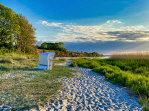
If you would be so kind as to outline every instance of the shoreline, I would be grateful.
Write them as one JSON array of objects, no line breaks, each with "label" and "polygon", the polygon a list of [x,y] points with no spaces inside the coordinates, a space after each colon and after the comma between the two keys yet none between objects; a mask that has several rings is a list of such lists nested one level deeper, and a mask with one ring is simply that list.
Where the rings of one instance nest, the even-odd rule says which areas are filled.
[{"label": "shoreline", "polygon": [[72,59],[85,58],[89,58],[94,59],[92,58],[97,58],[101,59],[110,58],[109,56],[104,56],[106,57],[56,57],[53,59],[57,60],[62,59],[66,59],[67,60]]}]

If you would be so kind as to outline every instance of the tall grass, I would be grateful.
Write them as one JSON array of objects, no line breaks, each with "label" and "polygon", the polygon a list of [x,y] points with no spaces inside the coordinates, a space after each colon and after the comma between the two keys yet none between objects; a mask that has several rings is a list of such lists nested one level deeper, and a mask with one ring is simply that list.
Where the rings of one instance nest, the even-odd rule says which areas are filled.
[{"label": "tall grass", "polygon": [[138,59],[149,59],[149,51],[137,51],[133,52],[125,52],[112,54],[110,57],[113,59],[135,59],[133,58]]},{"label": "tall grass", "polygon": [[140,97],[145,98],[146,102],[141,105],[145,107],[143,108],[149,109],[149,72],[149,60],[145,59],[126,59],[122,60],[116,59],[85,59],[79,58],[71,63],[70,65],[74,67],[83,66],[83,67],[92,69],[93,71],[98,73],[103,74],[105,75],[105,79],[113,83],[118,83],[124,86],[126,86],[130,88],[134,93],[140,95]]}]

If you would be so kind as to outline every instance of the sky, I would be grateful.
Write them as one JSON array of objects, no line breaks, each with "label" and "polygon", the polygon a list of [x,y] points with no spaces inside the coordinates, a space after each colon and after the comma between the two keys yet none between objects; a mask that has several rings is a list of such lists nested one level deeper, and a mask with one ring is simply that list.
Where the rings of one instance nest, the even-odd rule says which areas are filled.
[{"label": "sky", "polygon": [[71,51],[96,52],[109,55],[115,53],[119,52],[136,51],[149,51],[149,0],[0,0],[0,3],[7,7],[12,8],[16,13],[20,13],[26,17],[36,30],[36,36],[38,41],[37,46],[44,42],[64,42],[67,49]]}]

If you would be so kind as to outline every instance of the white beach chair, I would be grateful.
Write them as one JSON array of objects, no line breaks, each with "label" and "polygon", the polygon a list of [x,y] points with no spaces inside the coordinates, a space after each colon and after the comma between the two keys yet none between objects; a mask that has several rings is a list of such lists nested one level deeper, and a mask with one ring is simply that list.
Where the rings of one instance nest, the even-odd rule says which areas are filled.
[{"label": "white beach chair", "polygon": [[40,53],[39,58],[38,69],[49,70],[50,70],[54,69],[54,63],[53,59],[55,54],[54,52],[46,52],[44,53]]}]

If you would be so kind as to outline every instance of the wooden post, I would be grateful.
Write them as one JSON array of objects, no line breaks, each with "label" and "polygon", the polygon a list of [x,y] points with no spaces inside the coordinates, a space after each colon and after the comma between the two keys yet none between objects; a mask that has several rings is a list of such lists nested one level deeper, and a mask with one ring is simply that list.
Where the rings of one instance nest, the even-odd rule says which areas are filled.
[{"label": "wooden post", "polygon": [[53,63],[49,65],[51,66],[52,64],[52,71],[54,68],[54,61],[50,59],[47,60],[53,61],[51,62]]},{"label": "wooden post", "polygon": [[54,70],[54,61],[52,61],[52,70]]}]

